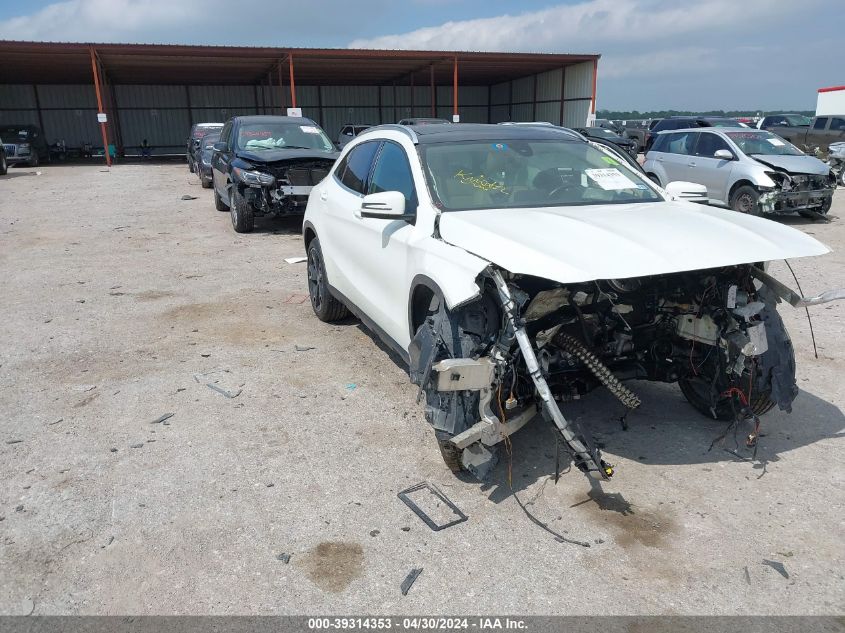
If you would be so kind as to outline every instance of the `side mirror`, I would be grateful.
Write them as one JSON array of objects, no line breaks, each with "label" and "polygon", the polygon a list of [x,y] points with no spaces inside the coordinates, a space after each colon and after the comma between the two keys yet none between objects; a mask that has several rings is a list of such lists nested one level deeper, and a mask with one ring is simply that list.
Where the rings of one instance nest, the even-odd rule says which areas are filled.
[{"label": "side mirror", "polygon": [[367,195],[363,198],[360,211],[356,215],[361,218],[379,219],[388,220],[410,220],[414,218],[414,214],[405,214],[405,196],[401,193],[397,191],[387,191]]},{"label": "side mirror", "polygon": [[213,146],[213,150],[222,152],[227,150],[228,149],[227,144],[228,143],[222,142],[216,142]]},{"label": "side mirror", "polygon": [[708,192],[706,186],[696,183],[680,181],[675,181],[668,184],[665,188],[666,192],[675,200],[686,200],[690,202],[703,203],[708,203]]},{"label": "side mirror", "polygon": [[714,154],[714,158],[722,160],[733,160],[734,156],[732,152],[726,149],[718,149]]}]

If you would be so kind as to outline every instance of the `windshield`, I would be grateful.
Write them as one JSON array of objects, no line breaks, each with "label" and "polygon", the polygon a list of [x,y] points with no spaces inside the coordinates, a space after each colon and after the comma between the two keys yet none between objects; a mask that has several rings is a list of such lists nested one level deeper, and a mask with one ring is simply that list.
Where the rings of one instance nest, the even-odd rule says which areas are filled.
[{"label": "windshield", "polygon": [[10,127],[0,130],[0,138],[3,138],[7,140],[17,139],[20,140],[27,140],[30,136],[29,130],[15,127]]},{"label": "windshield", "polygon": [[726,132],[727,136],[739,147],[741,151],[748,155],[804,155],[801,151],[791,144],[783,139],[769,132],[760,130],[761,131],[735,132]]},{"label": "windshield", "polygon": [[645,178],[617,160],[585,143],[553,140],[496,140],[426,145],[420,149],[430,192],[440,208],[447,211],[472,209],[565,206],[651,202],[662,200]]},{"label": "windshield", "polygon": [[785,115],[784,118],[788,121],[790,125],[795,126],[809,126],[811,123],[811,118],[807,116],[801,115]]},{"label": "windshield", "polygon": [[270,122],[250,123],[241,125],[238,130],[237,148],[255,151],[282,149],[310,149],[319,151],[330,152],[334,151],[334,145],[320,128],[313,124],[303,124],[288,122]]}]

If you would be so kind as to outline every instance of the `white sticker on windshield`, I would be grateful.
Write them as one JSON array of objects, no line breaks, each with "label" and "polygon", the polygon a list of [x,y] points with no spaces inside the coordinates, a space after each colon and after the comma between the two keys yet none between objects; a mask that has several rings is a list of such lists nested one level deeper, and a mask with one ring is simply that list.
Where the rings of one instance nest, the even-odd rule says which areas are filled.
[{"label": "white sticker on windshield", "polygon": [[779,139],[775,138],[769,138],[767,139],[766,139],[769,143],[775,146],[784,146],[785,144],[784,142]]},{"label": "white sticker on windshield", "polygon": [[604,190],[612,190],[631,189],[635,187],[635,183],[633,182],[617,169],[613,168],[605,169],[586,169],[584,172]]},{"label": "white sticker on windshield", "polygon": [[301,130],[306,133],[313,134],[319,134],[320,132],[319,128],[318,128],[314,126],[309,126],[305,125],[307,126],[300,126]]}]

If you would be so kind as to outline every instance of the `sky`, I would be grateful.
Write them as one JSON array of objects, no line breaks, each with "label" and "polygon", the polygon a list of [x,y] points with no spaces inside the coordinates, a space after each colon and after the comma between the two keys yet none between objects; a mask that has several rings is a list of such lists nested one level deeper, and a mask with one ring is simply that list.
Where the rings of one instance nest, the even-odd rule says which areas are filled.
[{"label": "sky", "polygon": [[66,0],[61,2],[0,0],[0,39],[51,41],[113,42],[313,47],[337,47],[575,53],[599,53],[598,109],[644,111],[669,109],[703,111],[714,109],[814,110],[818,87],[845,84],[842,31],[845,26],[845,3],[841,0],[577,0],[562,1],[444,0],[296,0],[233,2],[229,0]]}]

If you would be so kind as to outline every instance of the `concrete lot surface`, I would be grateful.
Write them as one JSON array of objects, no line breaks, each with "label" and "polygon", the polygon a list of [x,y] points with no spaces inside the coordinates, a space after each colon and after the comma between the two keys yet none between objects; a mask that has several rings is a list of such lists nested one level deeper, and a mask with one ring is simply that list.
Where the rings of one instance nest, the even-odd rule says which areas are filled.
[{"label": "concrete lot surface", "polygon": [[[631,383],[644,402],[622,432],[616,401],[600,390],[563,411],[591,423],[617,473],[612,481],[592,490],[585,476],[567,469],[555,486],[553,434],[537,420],[513,437],[513,490],[530,513],[564,536],[589,543],[589,548],[557,541],[525,516],[509,488],[505,453],[489,484],[455,478],[446,471],[405,370],[353,319],[329,326],[315,319],[307,299],[305,267],[282,259],[304,254],[298,221],[259,221],[255,233],[239,236],[184,164],[44,167],[39,170],[15,168],[0,183],[0,614],[76,614],[499,613],[554,614],[842,614],[845,606],[842,433],[845,426],[845,301],[811,308],[820,358],[814,359],[805,312],[780,307],[796,345],[800,392],[792,414],[767,414],[755,461],[739,442],[742,459],[711,443],[724,427],[695,413],[674,385]],[[806,295],[845,284],[845,193],[838,191],[830,224],[783,220],[832,246],[832,255],[792,262]],[[436,483],[470,518],[459,525],[434,533],[397,498],[397,491],[423,480]],[[406,597],[399,585],[415,566],[424,569]],[[795,285],[781,261],[770,269],[783,281]],[[783,564],[785,576],[763,560]]]}]

